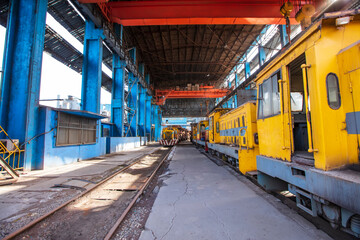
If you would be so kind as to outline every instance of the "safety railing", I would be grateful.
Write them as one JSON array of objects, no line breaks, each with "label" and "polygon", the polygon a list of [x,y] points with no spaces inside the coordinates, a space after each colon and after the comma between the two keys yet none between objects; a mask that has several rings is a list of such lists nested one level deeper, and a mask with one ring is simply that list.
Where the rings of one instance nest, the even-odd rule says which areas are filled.
[{"label": "safety railing", "polygon": [[[14,170],[23,170],[23,165],[21,156],[24,151],[24,149],[20,149],[20,148],[17,142],[10,138],[10,137],[4,129],[0,126],[0,134],[2,134],[6,136],[6,141],[0,141],[0,158],[7,163],[9,167],[10,167]],[[6,170],[3,166],[0,166],[0,172],[2,172]]]}]

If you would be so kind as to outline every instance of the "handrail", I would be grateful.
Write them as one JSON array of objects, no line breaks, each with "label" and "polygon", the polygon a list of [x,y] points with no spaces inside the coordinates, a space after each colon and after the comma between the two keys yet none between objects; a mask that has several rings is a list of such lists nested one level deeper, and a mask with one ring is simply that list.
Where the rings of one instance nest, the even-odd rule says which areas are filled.
[{"label": "handrail", "polygon": [[307,75],[307,69],[311,67],[311,65],[302,64],[301,66],[302,70],[303,78],[304,91],[305,105],[306,112],[307,128],[309,144],[309,147],[308,152],[312,153],[313,152],[318,152],[318,149],[314,149],[313,147],[312,130],[310,119],[310,116],[308,104],[308,85],[307,80],[308,82]]},{"label": "handrail", "polygon": [[280,86],[279,85],[280,100],[280,104],[281,120],[282,138],[282,149],[285,150],[288,148],[285,145],[285,132],[284,125],[285,121],[284,120],[285,116],[284,111],[284,97],[283,84],[285,81],[281,79],[279,79],[278,82]]}]

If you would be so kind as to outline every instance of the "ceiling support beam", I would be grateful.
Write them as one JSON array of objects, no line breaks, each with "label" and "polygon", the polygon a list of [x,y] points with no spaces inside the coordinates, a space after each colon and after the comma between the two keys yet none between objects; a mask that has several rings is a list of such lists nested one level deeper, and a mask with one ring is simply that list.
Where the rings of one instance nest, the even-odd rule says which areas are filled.
[{"label": "ceiling support beam", "polygon": [[[251,1],[247,0],[229,0],[225,1],[217,0],[201,0],[193,1],[187,0],[183,1],[171,0],[166,0],[162,1],[124,1],[112,2],[106,3],[110,10],[110,14],[113,21],[126,26],[164,25],[178,25],[209,24],[280,24],[286,24],[279,11],[280,5],[279,0],[255,0]],[[294,14],[293,12],[289,20],[295,23]],[[90,0],[79,0],[85,2]]]}]

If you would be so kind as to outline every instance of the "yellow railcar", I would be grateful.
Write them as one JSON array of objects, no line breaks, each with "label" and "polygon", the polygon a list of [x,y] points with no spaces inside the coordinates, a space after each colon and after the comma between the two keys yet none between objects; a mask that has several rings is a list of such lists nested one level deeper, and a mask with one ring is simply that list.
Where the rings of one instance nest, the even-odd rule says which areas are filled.
[{"label": "yellow railcar", "polygon": [[224,114],[231,110],[232,109],[224,108],[218,108],[220,109],[215,109],[209,116],[209,142],[212,143],[220,143],[220,117]]},{"label": "yellow railcar", "polygon": [[197,123],[191,123],[191,136],[190,134],[191,141],[195,141],[197,138]]},{"label": "yellow railcar", "polygon": [[250,101],[245,103],[237,108],[225,114],[220,117],[220,123],[221,129],[220,133],[222,141],[222,143],[239,147],[238,154],[238,166],[240,171],[244,174],[249,171],[253,171],[256,170],[256,157],[259,153],[258,139],[256,119],[256,101]]},{"label": "yellow railcar", "polygon": [[[354,170],[359,167],[360,131],[360,16],[358,10],[346,12],[329,14],[323,19],[315,23],[299,36],[283,53],[278,56],[257,75],[256,83],[258,92],[257,108],[257,123],[260,153],[257,157],[258,177],[259,183],[269,190],[283,190],[287,188],[296,196],[298,206],[314,216],[320,215],[331,222],[333,226],[341,226],[348,229],[360,222],[360,173]],[[354,234],[360,236],[360,225],[350,229]]]},{"label": "yellow railcar", "polygon": [[209,125],[209,121],[207,120],[204,120],[200,121],[197,125],[197,140],[206,141],[206,138],[208,129],[207,129]]},{"label": "yellow railcar", "polygon": [[257,77],[258,99],[258,124],[260,140],[260,155],[291,161],[295,157],[304,157],[313,160],[316,168],[324,170],[329,170],[341,167],[346,165],[359,163],[359,137],[356,126],[360,123],[351,121],[354,117],[358,122],[357,114],[360,110],[360,86],[359,82],[360,66],[360,54],[359,49],[360,43],[358,14],[350,23],[340,27],[336,26],[335,19],[326,19],[314,25],[294,44],[285,52],[277,58],[263,71]]}]

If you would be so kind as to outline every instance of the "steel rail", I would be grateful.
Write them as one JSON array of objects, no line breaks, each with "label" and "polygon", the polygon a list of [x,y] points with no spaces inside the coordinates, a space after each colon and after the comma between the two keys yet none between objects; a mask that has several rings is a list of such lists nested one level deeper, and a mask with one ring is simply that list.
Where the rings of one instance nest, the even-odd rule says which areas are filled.
[{"label": "steel rail", "polygon": [[104,240],[110,240],[111,238],[114,234],[129,212],[140,196],[142,195],[144,191],[150,183],[153,178],[156,174],[164,162],[168,157],[173,150],[174,148],[173,146],[170,150],[161,161],[157,167],[141,188],[125,210],[113,226],[105,237]]},{"label": "steel rail", "polygon": [[101,181],[84,192],[82,194],[78,195],[64,203],[58,207],[49,212],[42,216],[32,221],[23,227],[12,233],[4,237],[3,240],[8,240],[13,239],[22,233],[31,228],[38,223],[42,221],[52,215],[56,212],[62,209],[71,203],[84,196],[90,192],[94,190],[117,175],[128,169],[132,166],[140,162],[144,156],[148,156],[147,155],[143,155],[136,160],[132,163],[118,171]]}]

